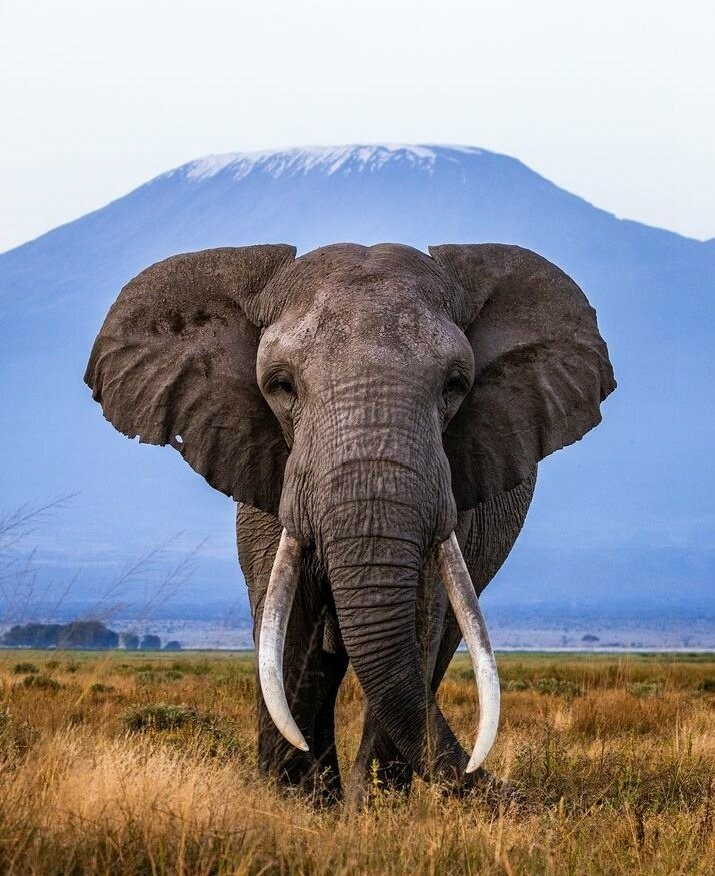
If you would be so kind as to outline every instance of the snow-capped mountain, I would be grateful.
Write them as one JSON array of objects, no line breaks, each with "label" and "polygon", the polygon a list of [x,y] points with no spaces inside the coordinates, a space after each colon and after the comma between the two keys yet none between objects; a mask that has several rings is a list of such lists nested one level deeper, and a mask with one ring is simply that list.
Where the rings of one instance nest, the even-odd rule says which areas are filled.
[{"label": "snow-capped mountain", "polygon": [[[298,148],[282,151],[270,151],[247,153],[231,153],[207,156],[190,162],[169,172],[165,176],[182,176],[191,180],[205,180],[227,170],[235,181],[239,181],[256,169],[275,178],[307,173],[316,169],[328,176],[340,171],[345,174],[377,171],[388,163],[394,161],[431,171],[438,158],[438,151],[432,147],[386,144],[361,146],[315,147]],[[482,154],[482,150],[472,147],[452,147],[439,150],[442,160],[459,162],[459,153],[477,155]]]},{"label": "snow-capped mountain", "polygon": [[620,385],[604,407],[604,423],[577,445],[545,462],[527,527],[489,598],[567,599],[710,599],[715,541],[713,436],[713,242],[700,242],[614,216],[557,187],[515,159],[476,148],[388,144],[313,148],[205,157],[173,169],[110,204],[0,256],[1,478],[4,509],[72,492],[80,494],[36,536],[48,576],[67,577],[68,570],[82,568],[87,587],[95,586],[86,569],[96,567],[98,579],[109,574],[104,567],[183,530],[185,544],[208,537],[188,601],[238,598],[231,501],[214,493],[170,449],[139,446],[116,433],[102,418],[81,378],[95,333],[121,286],[142,268],[173,253],[216,246],[278,241],[295,244],[300,252],[335,241],[400,241],[425,249],[429,243],[497,241],[515,243],[537,250],[575,277],[596,307]]}]

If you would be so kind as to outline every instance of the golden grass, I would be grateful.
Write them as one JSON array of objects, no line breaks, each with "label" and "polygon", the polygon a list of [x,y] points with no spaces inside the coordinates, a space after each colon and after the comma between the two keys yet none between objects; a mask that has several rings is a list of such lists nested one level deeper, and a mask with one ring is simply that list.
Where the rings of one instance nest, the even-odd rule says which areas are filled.
[{"label": "golden grass", "polygon": [[[504,689],[501,733],[487,766],[522,787],[528,804],[522,809],[491,811],[477,798],[454,800],[418,782],[409,801],[378,794],[371,812],[315,811],[297,797],[283,795],[256,774],[252,657],[240,654],[71,654],[0,651],[0,871],[4,874],[425,874],[635,874],[715,873],[715,656],[653,657],[502,655],[499,660]],[[457,657],[439,694],[444,710],[466,745],[473,732],[475,700],[468,662]],[[342,763],[348,763],[357,745],[361,724],[361,694],[351,676],[341,692],[338,719]]]}]

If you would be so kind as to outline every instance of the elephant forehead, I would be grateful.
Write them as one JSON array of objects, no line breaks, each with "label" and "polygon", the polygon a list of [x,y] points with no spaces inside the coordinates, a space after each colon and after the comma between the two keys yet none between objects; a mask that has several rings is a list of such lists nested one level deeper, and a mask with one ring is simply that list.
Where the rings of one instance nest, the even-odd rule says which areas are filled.
[{"label": "elephant forehead", "polygon": [[409,290],[394,288],[392,294],[386,294],[384,290],[363,286],[357,289],[341,290],[325,287],[316,290],[309,307],[299,314],[285,313],[281,319],[266,331],[262,346],[294,354],[309,355],[311,359],[333,358],[347,365],[355,356],[364,367],[375,358],[382,362],[392,358],[405,363],[439,358],[441,351],[451,349],[459,340],[454,336],[460,334],[456,326],[441,313],[430,308],[419,295],[410,294]]},{"label": "elephant forehead", "polygon": [[454,292],[452,285],[439,266],[427,255],[411,247],[395,244],[384,244],[368,247],[351,244],[336,244],[313,251],[299,258],[282,277],[287,308],[296,312],[314,306],[324,307],[331,299],[342,307],[372,313],[409,308],[421,305],[430,311],[448,312]]}]

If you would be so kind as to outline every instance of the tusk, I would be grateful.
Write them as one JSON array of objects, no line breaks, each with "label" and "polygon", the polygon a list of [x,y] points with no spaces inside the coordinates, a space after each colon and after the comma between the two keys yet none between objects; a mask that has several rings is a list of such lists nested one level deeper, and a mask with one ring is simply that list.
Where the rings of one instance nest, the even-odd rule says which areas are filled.
[{"label": "tusk", "polygon": [[437,556],[438,571],[447,593],[471,658],[477,686],[480,710],[477,738],[466,771],[471,774],[483,763],[495,740],[498,728],[500,705],[500,692],[498,672],[485,623],[474,588],[454,532],[439,545]]},{"label": "tusk", "polygon": [[283,529],[266,592],[259,638],[258,659],[260,686],[267,709],[277,728],[287,741],[304,752],[310,750],[304,737],[294,720],[287,702],[283,677],[283,659],[286,631],[300,573],[301,551],[299,543]]}]

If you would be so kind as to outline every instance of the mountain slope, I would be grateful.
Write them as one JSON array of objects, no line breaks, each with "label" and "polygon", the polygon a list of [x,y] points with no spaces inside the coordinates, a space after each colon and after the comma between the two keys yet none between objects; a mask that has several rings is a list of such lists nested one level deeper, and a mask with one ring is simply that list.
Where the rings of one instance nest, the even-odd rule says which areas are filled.
[{"label": "mountain slope", "polygon": [[146,265],[177,252],[215,246],[277,241],[293,243],[302,251],[341,239],[364,243],[399,241],[419,247],[446,242],[502,241],[530,247],[559,264],[578,281],[596,307],[620,385],[604,407],[604,423],[579,444],[549,459],[540,469],[540,483],[525,531],[493,598],[546,599],[650,599],[709,600],[714,563],[715,523],[711,500],[715,478],[711,461],[713,360],[712,355],[714,246],[616,217],[555,186],[513,158],[478,149],[430,146],[354,146],[207,157],[172,170],[103,208],[0,256],[0,343],[3,506],[79,491],[69,508],[37,535],[50,578],[82,565],[84,588],[92,590],[122,558],[183,530],[182,546],[210,536],[185,599],[231,599],[238,593],[231,502],[213,493],[170,449],[135,446],[106,425],[81,378],[94,335],[121,286]]}]

